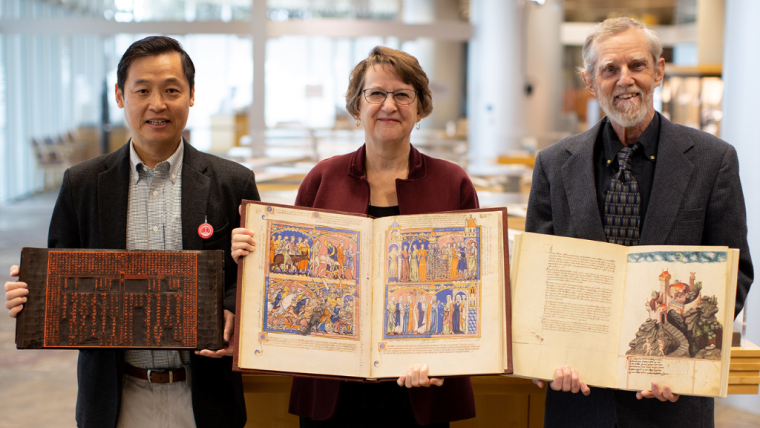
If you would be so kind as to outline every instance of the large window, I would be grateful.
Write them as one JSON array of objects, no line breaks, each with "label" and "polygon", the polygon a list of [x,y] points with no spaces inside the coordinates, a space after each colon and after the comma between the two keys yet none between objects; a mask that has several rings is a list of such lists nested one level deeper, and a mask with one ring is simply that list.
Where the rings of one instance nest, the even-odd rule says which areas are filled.
[{"label": "large window", "polygon": [[[71,35],[1,34],[0,39],[0,202],[22,197],[46,187],[46,175],[37,166],[37,157],[31,143],[33,139],[42,144],[54,141],[81,126],[97,126],[101,115],[100,102],[104,73],[102,40],[97,36]],[[78,11],[39,1],[3,0],[0,4],[0,20],[54,18],[64,19],[75,14],[90,13],[89,9],[76,7],[94,4],[93,0],[79,0],[69,4]]]},{"label": "large window", "polygon": [[[193,145],[200,150],[209,150],[211,146],[212,117],[216,115],[231,115],[245,113],[252,100],[252,50],[250,38],[233,35],[204,35],[171,36],[179,41],[192,59],[196,69],[195,82],[195,105],[190,110],[187,127],[190,132]],[[132,43],[149,34],[120,34],[106,40],[108,63],[108,101],[110,122],[115,125],[125,126],[123,111],[116,105],[114,89],[116,82],[116,69],[121,56]]]},{"label": "large window", "polygon": [[349,39],[297,36],[285,36],[267,41],[266,77],[266,123],[268,127],[289,126],[301,126],[311,128],[333,128],[337,117],[347,117],[345,106],[345,96],[350,72],[359,61],[365,58],[373,47],[381,44],[398,49],[398,40],[394,38],[368,37]]},{"label": "large window", "polygon": [[[445,111],[446,98],[458,93],[464,79],[435,76],[435,68],[448,70],[456,68],[427,59],[425,46],[414,33],[417,29],[396,34],[394,22],[403,21],[404,1],[398,0],[50,0],[1,0],[0,12],[4,33],[0,35],[0,202],[25,196],[45,188],[51,174],[60,178],[63,168],[45,173],[37,166],[37,151],[30,142],[55,141],[72,133],[86,134],[89,150],[81,159],[97,156],[105,145],[111,151],[127,141],[123,112],[115,105],[116,64],[130,44],[144,36],[174,32],[196,65],[195,107],[191,108],[187,127],[193,144],[200,150],[226,153],[250,122],[252,136],[266,128],[295,127],[314,129],[355,128],[345,109],[345,94],[351,69],[375,46],[382,45],[415,53],[428,73],[437,102],[435,115]],[[359,20],[385,21],[371,31],[383,36],[365,36],[349,24],[348,35],[308,36],[299,34],[324,33],[324,21],[331,20],[341,27],[340,21]],[[266,37],[264,54],[254,52],[254,37]],[[47,19],[45,34],[37,34],[37,19]],[[457,119],[459,110],[455,109],[444,121]],[[254,92],[263,80],[263,93]],[[271,24],[278,27],[274,30],[261,31]],[[427,119],[422,127],[430,126],[434,119]],[[110,130],[109,142],[101,139]],[[77,18],[75,25],[66,20]]]}]

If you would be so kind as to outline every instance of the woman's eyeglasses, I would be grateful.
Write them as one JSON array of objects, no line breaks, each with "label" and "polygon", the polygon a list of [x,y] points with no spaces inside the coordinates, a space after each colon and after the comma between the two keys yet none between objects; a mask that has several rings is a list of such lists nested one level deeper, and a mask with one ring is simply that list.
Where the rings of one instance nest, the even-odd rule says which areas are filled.
[{"label": "woman's eyeglasses", "polygon": [[400,105],[408,105],[414,102],[416,98],[417,91],[405,89],[394,91],[387,91],[376,88],[369,88],[362,91],[364,94],[365,100],[369,103],[376,104],[380,104],[384,102],[389,94],[392,94],[394,101]]}]

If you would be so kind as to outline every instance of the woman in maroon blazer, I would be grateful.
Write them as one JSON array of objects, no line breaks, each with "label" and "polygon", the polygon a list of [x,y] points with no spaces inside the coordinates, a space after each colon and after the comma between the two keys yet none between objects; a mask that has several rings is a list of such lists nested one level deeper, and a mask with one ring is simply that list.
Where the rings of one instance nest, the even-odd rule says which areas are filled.
[{"label": "woman in maroon blazer", "polygon": [[[428,78],[415,58],[405,53],[384,47],[376,47],[352,72],[346,97],[348,111],[365,130],[365,145],[355,152],[321,161],[311,170],[299,188],[295,205],[367,214],[376,217],[403,214],[419,214],[479,207],[476,191],[465,172],[455,164],[423,155],[410,145],[410,134],[417,123],[432,112],[432,101]],[[379,426],[384,427],[449,426],[448,422],[475,417],[475,408],[470,379],[466,377],[444,379],[428,378],[426,364],[410,368],[395,383],[385,382],[373,384],[295,377],[292,386],[289,411],[301,417],[301,427]],[[233,232],[232,255],[236,259],[254,249],[250,230],[236,228]]]}]

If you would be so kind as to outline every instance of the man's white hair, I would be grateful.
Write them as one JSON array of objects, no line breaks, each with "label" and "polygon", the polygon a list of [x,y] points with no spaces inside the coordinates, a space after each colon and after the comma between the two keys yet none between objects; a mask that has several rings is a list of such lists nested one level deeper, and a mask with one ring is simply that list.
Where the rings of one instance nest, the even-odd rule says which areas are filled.
[{"label": "man's white hair", "polygon": [[582,51],[583,67],[579,67],[579,72],[586,73],[589,78],[594,78],[597,59],[595,47],[596,41],[603,41],[611,37],[633,28],[638,29],[643,31],[646,37],[650,53],[654,60],[653,64],[656,64],[662,53],[663,48],[658,36],[655,32],[649,29],[642,23],[631,18],[625,17],[611,18],[596,25],[593,32],[586,39]]}]

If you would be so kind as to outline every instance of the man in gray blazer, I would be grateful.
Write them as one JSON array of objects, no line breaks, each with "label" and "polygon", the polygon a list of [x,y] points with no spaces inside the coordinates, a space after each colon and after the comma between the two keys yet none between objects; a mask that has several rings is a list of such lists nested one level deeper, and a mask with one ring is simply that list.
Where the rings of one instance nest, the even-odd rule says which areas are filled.
[{"label": "man in gray blazer", "polygon": [[[732,146],[710,134],[672,123],[653,109],[652,93],[664,77],[664,59],[660,58],[662,48],[657,36],[638,22],[628,18],[607,19],[597,26],[584,44],[582,76],[589,92],[597,98],[607,117],[586,132],[566,138],[539,153],[535,164],[525,231],[633,245],[719,245],[741,249],[735,312],[741,311],[753,278],[753,268],[748,247],[745,205],[738,170],[737,154]],[[632,392],[588,387],[582,381],[582,376],[570,367],[559,367],[546,394],[545,427],[636,427],[667,426],[714,427],[714,400],[710,398],[681,396],[672,393],[668,386],[652,384],[651,391]]]},{"label": "man in gray blazer", "polygon": [[[149,37],[130,45],[119,63],[115,92],[118,105],[125,110],[126,121],[132,133],[132,139],[117,151],[77,165],[66,171],[50,224],[48,246],[52,248],[126,249],[147,250],[225,250],[225,291],[224,296],[225,340],[230,340],[234,324],[236,269],[230,254],[231,230],[241,222],[238,207],[242,199],[260,200],[253,173],[243,166],[198,151],[182,139],[190,108],[194,103],[194,66],[188,55],[175,40],[167,37]],[[246,421],[241,375],[231,371],[231,348],[215,351],[80,350],[78,364],[78,389],[76,418],[78,427],[243,427]],[[22,308],[28,292],[23,282],[7,282],[6,307],[13,318]],[[206,222],[214,228],[212,235],[202,233],[199,227]],[[14,265],[10,273],[16,277],[18,270]]]}]

